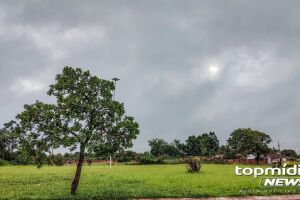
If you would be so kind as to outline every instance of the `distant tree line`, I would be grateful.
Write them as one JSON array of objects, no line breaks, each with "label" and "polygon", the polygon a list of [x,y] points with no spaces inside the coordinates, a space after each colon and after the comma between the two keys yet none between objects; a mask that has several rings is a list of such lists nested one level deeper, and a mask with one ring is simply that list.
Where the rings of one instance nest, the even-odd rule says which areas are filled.
[{"label": "distant tree line", "polygon": [[[197,135],[188,136],[184,143],[177,139],[176,139],[171,142],[168,142],[160,138],[155,138],[148,141],[150,152],[138,153],[131,150],[122,150],[117,152],[112,155],[113,160],[119,162],[129,162],[134,161],[144,164],[162,163],[167,159],[176,159],[193,156],[205,156],[209,157],[218,155],[222,155],[224,159],[233,159],[241,157],[247,157],[247,155],[251,154],[255,156],[258,163],[260,158],[268,153],[278,153],[278,149],[268,147],[271,141],[270,136],[262,132],[246,128],[241,128],[233,131],[230,136],[225,145],[220,145],[217,135],[213,132],[205,133]],[[18,140],[11,136],[9,131],[6,127],[0,130],[0,158],[14,164],[31,164],[34,162],[33,157],[26,158],[17,150]],[[44,163],[50,165],[55,165],[59,166],[64,164],[67,160],[78,160],[79,156],[79,152],[73,152],[75,153],[55,154],[44,155]],[[281,154],[287,157],[294,158],[300,158],[296,151],[291,149],[285,149],[280,152]],[[87,154],[86,159],[92,163],[95,160],[108,160],[108,156],[106,155],[101,156],[93,154]],[[8,127],[11,125],[7,124],[4,126]]]},{"label": "distant tree line", "polygon": [[218,152],[219,148],[219,141],[217,137],[214,132],[210,132],[197,136],[193,135],[188,137],[184,144],[179,141],[181,140],[175,139],[173,142],[169,143],[163,140],[164,139],[155,138],[151,140],[149,140],[150,152],[152,155],[157,157],[161,156],[166,155],[170,157],[174,157],[195,156],[209,156],[214,155]]},{"label": "distant tree line", "polygon": [[[231,133],[226,145],[220,146],[218,138],[214,132],[204,133],[197,136],[193,135],[188,137],[186,141],[182,143],[180,140],[176,139],[173,142],[169,143],[162,139],[156,138],[149,140],[150,154],[156,157],[166,156],[174,158],[192,156],[209,156],[222,155],[224,159],[233,159],[242,157],[246,158],[247,156],[251,154],[255,157],[257,164],[259,163],[259,159],[263,156],[269,153],[278,153],[278,149],[270,148],[269,145],[272,140],[270,136],[266,133],[248,128],[240,128],[235,130]],[[279,152],[283,155],[288,157],[295,158],[300,157],[294,150],[286,149]]]}]

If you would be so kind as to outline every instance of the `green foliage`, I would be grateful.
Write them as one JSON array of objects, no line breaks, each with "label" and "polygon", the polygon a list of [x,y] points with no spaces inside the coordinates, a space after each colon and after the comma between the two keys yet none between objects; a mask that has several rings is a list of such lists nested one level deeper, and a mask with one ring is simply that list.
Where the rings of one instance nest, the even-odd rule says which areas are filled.
[{"label": "green foliage", "polygon": [[159,138],[155,138],[153,139],[148,141],[149,143],[150,149],[150,153],[155,156],[157,157],[164,156],[168,156],[172,158],[176,158],[180,157],[184,155],[182,147],[179,140],[175,140],[171,143],[169,143]]},{"label": "green foliage", "polygon": [[219,148],[219,141],[217,137],[214,132],[209,132],[208,134],[206,133],[202,134],[201,137],[201,141],[204,146],[206,150],[204,156],[209,156],[214,155],[218,152]]},{"label": "green foliage", "polygon": [[162,157],[156,157],[149,153],[150,152],[146,152],[144,153],[138,158],[137,162],[140,164],[146,164],[144,165],[151,164],[162,164],[164,163],[164,159],[163,155]]},{"label": "green foliage", "polygon": [[50,154],[47,158],[47,164],[51,166],[52,165],[54,165],[55,155],[54,154]]},{"label": "green foliage", "polygon": [[155,157],[151,154],[147,152],[145,152],[145,153],[141,155],[138,159],[138,162],[141,164],[155,164],[156,162],[156,157]]},{"label": "green foliage", "polygon": [[234,153],[234,155],[240,154],[244,156],[245,157],[250,154],[252,154],[256,156],[257,164],[261,155],[265,154],[265,153],[269,152],[269,148],[268,145],[271,141],[271,140],[270,136],[262,132],[254,130],[249,129],[251,128],[247,128],[245,129],[238,129],[232,132],[229,139],[228,140],[228,145],[229,151]]},{"label": "green foliage", "polygon": [[54,162],[56,166],[63,166],[64,165],[64,161],[65,161],[63,156],[61,155],[63,154],[57,154],[55,160],[55,162]]},{"label": "green foliage", "polygon": [[78,160],[79,156],[79,152],[74,152],[76,153],[66,153],[63,155],[65,160]]},{"label": "green foliage", "polygon": [[129,151],[121,151],[115,154],[114,159],[118,162],[128,162],[133,161],[137,159],[138,155],[136,152],[128,150]]},{"label": "green foliage", "polygon": [[1,159],[0,160],[0,166],[8,166],[12,164],[8,161]]},{"label": "green foliage", "polygon": [[219,142],[214,132],[210,132],[197,136],[189,136],[185,144],[181,143],[179,140],[175,140],[171,143],[166,142],[162,139],[156,138],[149,140],[150,152],[153,155],[157,157],[161,156],[166,155],[170,157],[175,158],[186,156],[210,156],[214,155],[218,152],[219,148]]},{"label": "green foliage", "polygon": [[158,157],[166,154],[168,152],[166,152],[168,145],[168,143],[162,139],[156,138],[153,139],[148,141],[150,148],[150,153],[154,156]]},{"label": "green foliage", "polygon": [[50,154],[47,158],[47,164],[50,165],[63,166],[65,161],[65,159],[63,155],[61,154],[53,155],[55,154]]},{"label": "green foliage", "polygon": [[[81,166],[83,162],[86,152],[102,155],[112,154],[115,152],[132,146],[132,140],[136,138],[139,132],[138,126],[133,117],[125,115],[124,105],[112,99],[113,93],[115,87],[113,81],[104,80],[91,75],[89,71],[84,71],[78,68],[65,67],[62,73],[56,76],[56,82],[50,86],[50,88],[47,94],[56,98],[56,103],[52,104],[48,104],[38,101],[31,105],[24,105],[24,111],[17,115],[16,120],[10,127],[10,132],[18,136],[19,144],[19,149],[25,156],[33,159],[39,168],[46,162],[47,158],[46,153],[50,153],[50,149],[62,147],[73,149],[79,148],[79,162]],[[78,184],[81,171],[81,167],[78,167],[78,171],[74,185]],[[71,192],[76,193],[76,189]]]},{"label": "green foliage", "polygon": [[283,151],[282,149],[282,154],[288,157],[295,158],[297,158],[298,155],[297,154],[294,150],[288,149],[284,149]]},{"label": "green foliage", "polygon": [[196,156],[205,155],[207,153],[207,149],[202,141],[202,137],[200,136],[189,136],[187,140],[186,141],[186,155],[189,156]]},{"label": "green foliage", "polygon": [[89,71],[83,71],[79,68],[65,67],[62,74],[57,75],[55,84],[51,85],[48,94],[57,98],[56,104],[46,104],[38,101],[34,104],[24,106],[24,111],[17,116],[19,123],[21,143],[24,151],[35,157],[35,161],[39,161],[41,166],[44,159],[43,152],[50,152],[50,148],[57,148],[61,146],[76,149],[79,145],[82,152],[86,151],[102,154],[110,154],[120,149],[132,146],[132,139],[135,139],[138,132],[138,124],[132,120],[133,118],[125,115],[124,105],[116,101],[112,100],[112,93],[114,89],[114,84],[110,81],[99,79],[98,77],[90,75]]},{"label": "green foliage", "polygon": [[10,161],[15,160],[17,155],[16,151],[18,143],[17,136],[15,129],[16,123],[15,121],[11,121],[9,122],[4,124],[4,126],[1,130],[0,128],[0,158],[6,160]]},{"label": "green foliage", "polygon": [[208,134],[206,133],[201,134],[203,135],[195,136],[189,136],[187,140],[186,141],[185,148],[185,152],[187,156],[210,156],[214,155],[218,152],[219,148],[219,142],[214,132],[209,132]]},{"label": "green foliage", "polygon": [[237,157],[237,151],[234,150],[227,145],[225,146],[224,147],[224,158],[227,159],[233,159]]}]

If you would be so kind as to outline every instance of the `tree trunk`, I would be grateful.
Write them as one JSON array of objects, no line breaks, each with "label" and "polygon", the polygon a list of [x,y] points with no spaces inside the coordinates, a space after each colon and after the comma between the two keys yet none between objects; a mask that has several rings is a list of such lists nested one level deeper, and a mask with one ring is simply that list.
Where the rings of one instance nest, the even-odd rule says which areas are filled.
[{"label": "tree trunk", "polygon": [[259,165],[259,162],[260,154],[257,153],[256,158],[256,164]]},{"label": "tree trunk", "polygon": [[80,178],[82,167],[84,159],[84,150],[82,151],[81,149],[80,153],[79,158],[77,165],[76,173],[74,178],[72,182],[71,189],[71,195],[75,195],[75,194],[77,190],[78,185]]}]

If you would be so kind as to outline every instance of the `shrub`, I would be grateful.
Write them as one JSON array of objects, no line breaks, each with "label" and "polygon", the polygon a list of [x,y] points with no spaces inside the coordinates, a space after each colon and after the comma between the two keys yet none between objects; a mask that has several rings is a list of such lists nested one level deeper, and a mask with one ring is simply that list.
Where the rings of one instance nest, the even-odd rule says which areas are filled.
[{"label": "shrub", "polygon": [[65,161],[65,159],[63,155],[61,154],[54,155],[52,154],[48,156],[47,159],[47,164],[50,165],[63,166]]},{"label": "shrub", "polygon": [[164,155],[157,157],[154,156],[148,152],[144,152],[146,153],[140,154],[138,155],[136,160],[132,162],[127,162],[127,164],[145,164],[143,165],[152,164],[181,164],[185,163],[185,160],[180,158],[173,158],[166,155]]},{"label": "shrub", "polygon": [[185,158],[187,159],[185,160],[187,164],[187,171],[190,173],[199,172],[201,168],[202,164],[201,165],[201,160],[199,158],[193,157],[187,157],[189,158]]},{"label": "shrub", "polygon": [[51,154],[47,157],[46,163],[47,162],[48,165],[54,165],[55,157],[55,155]]},{"label": "shrub", "polygon": [[138,162],[141,164],[156,164],[156,160],[155,157],[148,153],[143,153],[145,154],[142,154],[139,158]]},{"label": "shrub", "polygon": [[153,156],[153,155],[148,152],[146,152],[144,153],[138,157],[137,162],[140,164],[164,164],[164,161],[165,157],[163,156],[157,158]]},{"label": "shrub", "polygon": [[114,159],[118,162],[128,162],[136,160],[137,156],[138,158],[138,153],[137,153],[133,151],[127,150],[129,151],[121,151],[117,153],[114,157]]},{"label": "shrub", "polygon": [[62,154],[58,154],[55,156],[54,163],[56,166],[63,166],[65,161],[63,155]]},{"label": "shrub", "polygon": [[1,159],[0,160],[0,166],[6,166],[11,165],[8,161]]}]

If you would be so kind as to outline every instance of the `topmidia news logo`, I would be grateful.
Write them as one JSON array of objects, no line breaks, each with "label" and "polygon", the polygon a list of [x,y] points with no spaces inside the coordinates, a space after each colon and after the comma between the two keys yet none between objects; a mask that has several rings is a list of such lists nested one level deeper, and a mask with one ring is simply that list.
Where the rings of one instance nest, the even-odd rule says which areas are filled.
[{"label": "topmidia news logo", "polygon": [[257,167],[253,168],[248,167],[244,168],[237,166],[235,168],[235,174],[238,176],[254,176],[252,177],[257,178],[261,177],[260,184],[261,187],[300,187],[300,165],[293,165],[293,167],[286,167],[285,163],[282,168],[277,167],[275,168],[270,167],[266,168]]}]

